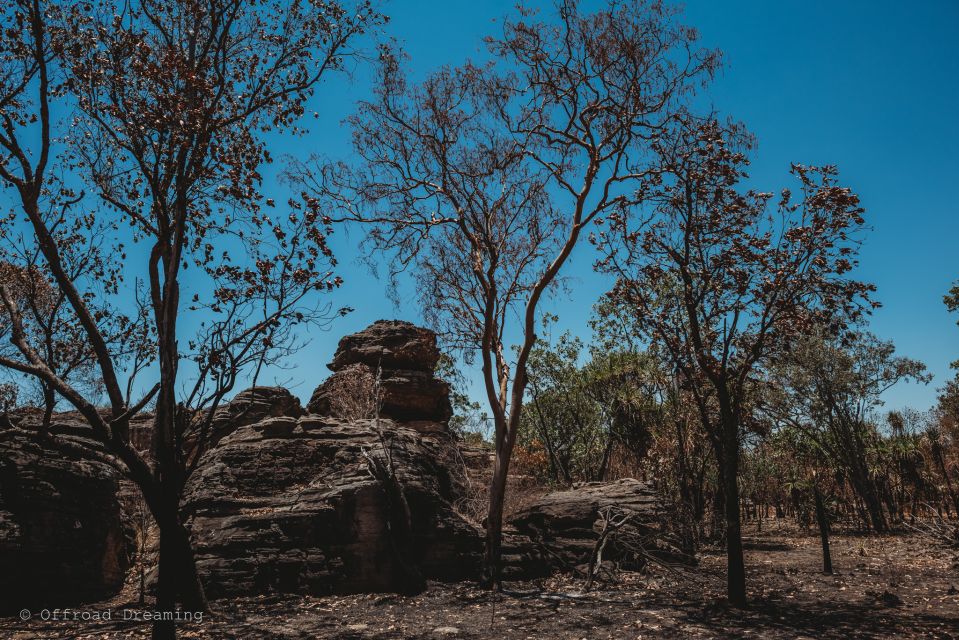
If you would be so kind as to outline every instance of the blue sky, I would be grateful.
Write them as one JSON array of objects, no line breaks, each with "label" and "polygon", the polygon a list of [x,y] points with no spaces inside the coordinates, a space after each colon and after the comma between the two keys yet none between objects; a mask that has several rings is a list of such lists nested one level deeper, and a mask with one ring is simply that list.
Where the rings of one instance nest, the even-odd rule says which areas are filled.
[{"label": "blue sky", "polygon": [[[860,193],[872,228],[863,246],[860,276],[877,284],[883,307],[873,317],[872,330],[884,339],[894,339],[901,353],[924,361],[936,376],[932,386],[904,385],[887,393],[887,406],[926,408],[935,400],[935,388],[949,376],[948,363],[959,357],[959,328],[945,310],[941,298],[959,272],[955,246],[959,231],[959,206],[952,191],[959,177],[959,1],[928,0],[910,5],[893,1],[781,2],[696,0],[686,3],[686,22],[700,29],[704,45],[724,50],[726,66],[704,98],[720,111],[746,123],[760,141],[751,166],[755,185],[774,192],[787,185],[789,162],[839,165],[843,181]],[[394,0],[384,10],[393,17],[385,32],[399,41],[410,54],[413,77],[440,66],[483,55],[481,36],[498,30],[496,19],[511,11],[512,1]],[[338,232],[333,242],[346,283],[334,302],[357,309],[326,332],[315,332],[287,370],[275,373],[279,381],[295,385],[295,392],[304,397],[328,374],[326,368],[339,338],[380,318],[421,319],[411,290],[401,290],[399,309],[387,300],[385,283],[353,261],[359,236]],[[370,88],[362,68],[350,80],[335,79],[323,86],[312,106],[320,115],[307,139],[277,140],[276,156],[284,153],[302,157],[313,151],[336,158],[349,156],[348,132],[341,122]],[[563,272],[573,279],[573,294],[549,302],[547,309],[561,316],[560,327],[588,339],[589,309],[609,282],[591,272],[592,249],[583,245]]]}]

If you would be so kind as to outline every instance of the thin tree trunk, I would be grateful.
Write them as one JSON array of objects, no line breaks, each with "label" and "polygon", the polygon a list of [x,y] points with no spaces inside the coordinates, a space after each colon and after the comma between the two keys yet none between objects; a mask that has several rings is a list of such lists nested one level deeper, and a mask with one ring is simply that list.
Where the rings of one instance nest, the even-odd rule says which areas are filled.
[{"label": "thin tree trunk", "polygon": [[822,497],[818,487],[814,484],[814,495],[817,520],[819,527],[822,547],[823,567],[824,574],[832,574],[833,570],[831,558],[829,538],[829,525]]},{"label": "thin tree trunk", "polygon": [[746,581],[739,506],[738,470],[739,458],[738,424],[724,424],[725,440],[724,444],[725,462],[724,476],[725,492],[725,511],[727,562],[727,598],[734,607],[746,607]]},{"label": "thin tree trunk", "polygon": [[941,445],[937,443],[933,447],[933,453],[945,482],[946,483],[947,491],[955,509],[955,512],[959,518],[959,495],[954,489],[945,463]]},{"label": "thin tree trunk", "polygon": [[602,482],[606,480],[608,475],[612,452],[615,442],[612,434],[609,434],[599,469],[594,480]]},{"label": "thin tree trunk", "polygon": [[537,420],[540,426],[540,431],[549,456],[549,462],[551,471],[551,475],[554,481],[559,482],[559,473],[562,473],[563,479],[567,485],[572,485],[572,479],[569,471],[566,465],[561,462],[558,457],[547,427],[539,402],[539,394],[536,383],[532,382],[531,387],[533,394],[533,400],[532,404],[537,416]]},{"label": "thin tree trunk", "polygon": [[46,438],[49,433],[52,420],[52,416],[56,401],[55,391],[46,383],[42,383],[43,396],[44,402],[44,412],[38,435],[42,439]]},{"label": "thin tree trunk", "polygon": [[490,488],[489,503],[486,526],[486,539],[484,563],[484,570],[481,579],[481,583],[484,587],[496,590],[501,589],[501,553],[503,514],[509,463],[509,452],[504,450],[508,442],[508,434],[505,435],[497,446]]},{"label": "thin tree trunk", "polygon": [[858,469],[854,471],[854,484],[858,491],[866,509],[872,529],[877,533],[882,533],[886,532],[888,528],[880,497],[874,484],[863,471]]}]

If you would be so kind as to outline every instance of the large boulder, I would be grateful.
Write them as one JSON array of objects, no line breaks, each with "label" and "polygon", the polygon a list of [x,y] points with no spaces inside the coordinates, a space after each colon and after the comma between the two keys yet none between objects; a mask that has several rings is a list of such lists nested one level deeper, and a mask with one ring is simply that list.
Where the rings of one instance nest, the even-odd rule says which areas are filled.
[{"label": "large boulder", "polygon": [[531,502],[513,514],[509,523],[519,535],[518,542],[527,539],[543,552],[544,565],[539,570],[559,570],[577,567],[588,563],[609,518],[608,540],[603,558],[621,562],[625,565],[642,564],[650,557],[682,562],[693,561],[678,549],[669,532],[659,496],[652,483],[627,478],[612,482],[580,483],[567,490],[548,493]]},{"label": "large boulder", "polygon": [[[481,531],[451,508],[461,489],[453,443],[446,436],[432,435],[386,420],[347,421],[310,415],[295,419],[281,416],[238,428],[205,455],[187,487],[181,507],[191,529],[199,569],[209,596],[218,597],[234,594],[281,592],[314,594],[409,590],[426,578],[453,580],[476,576],[480,555]],[[384,468],[395,470],[395,486],[377,472]]]},{"label": "large boulder", "polygon": [[[240,392],[228,403],[217,408],[210,421],[206,438],[206,447],[214,446],[219,440],[239,427],[257,422],[270,417],[286,416],[295,418],[305,414],[298,398],[285,388],[277,387],[255,386]],[[198,414],[184,438],[184,450],[191,455],[199,437],[198,430],[209,414]]]},{"label": "large boulder", "polygon": [[[0,608],[7,612],[25,608],[59,607],[98,600],[113,594],[122,586],[132,550],[129,533],[123,526],[118,491],[121,474],[113,462],[95,442],[75,435],[60,435],[55,441],[38,439],[36,433],[15,428],[0,430],[0,576]],[[68,431],[71,425],[61,424],[59,431]],[[71,426],[82,431],[80,423]]]}]

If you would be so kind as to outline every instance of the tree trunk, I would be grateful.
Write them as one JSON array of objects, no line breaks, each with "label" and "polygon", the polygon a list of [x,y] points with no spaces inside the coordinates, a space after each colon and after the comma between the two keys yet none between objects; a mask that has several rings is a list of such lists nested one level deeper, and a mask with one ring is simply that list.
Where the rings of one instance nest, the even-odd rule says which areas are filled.
[{"label": "tree trunk", "polygon": [[833,569],[831,559],[829,536],[829,524],[821,493],[817,485],[813,485],[816,514],[820,532],[823,562],[823,572],[826,574],[833,574]]},{"label": "tree trunk", "polygon": [[41,439],[45,439],[49,433],[52,420],[52,416],[56,401],[56,397],[53,388],[43,382],[42,386],[44,405],[44,412],[38,435]]},{"label": "tree trunk", "polygon": [[501,587],[501,551],[503,514],[509,463],[509,452],[503,452],[509,435],[505,435],[503,441],[497,446],[491,483],[486,528],[486,541],[483,574],[481,578],[481,586],[498,591]]},{"label": "tree trunk", "polygon": [[862,500],[869,518],[869,522],[873,530],[877,533],[882,533],[886,532],[888,528],[880,496],[878,494],[877,488],[864,471],[857,469],[853,471],[853,483]]},{"label": "tree trunk", "polygon": [[[159,545],[158,570],[155,609],[163,615],[174,612],[176,605],[176,581],[177,577],[176,562],[176,550],[173,545],[172,535],[167,532],[171,525],[167,522],[166,526],[160,524],[159,531],[160,540]],[[176,635],[175,624],[174,620],[165,620],[161,619],[153,621],[152,640],[173,640]]]},{"label": "tree trunk", "polygon": [[865,446],[860,438],[853,435],[847,442],[845,455],[850,475],[850,480],[854,490],[862,500],[869,519],[869,523],[874,531],[878,533],[885,533],[889,528],[883,511],[882,498],[877,484],[870,476],[867,462]]},{"label": "tree trunk", "polygon": [[609,471],[609,467],[611,460],[612,451],[614,447],[615,441],[611,433],[610,433],[606,444],[599,469],[595,477],[595,480],[601,482],[606,481]]},{"label": "tree trunk", "polygon": [[738,476],[739,456],[738,425],[734,423],[730,425],[724,425],[725,436],[724,440],[725,466],[724,470],[726,543],[727,555],[727,598],[734,607],[746,607],[745,571],[740,518]]},{"label": "tree trunk", "polygon": [[959,494],[957,494],[953,487],[949,473],[946,466],[941,445],[937,443],[933,445],[933,455],[936,460],[947,487],[947,491],[955,509],[955,513],[959,518]]},{"label": "tree trunk", "polygon": [[712,537],[718,541],[725,541],[726,531],[725,522],[727,509],[726,505],[727,501],[727,493],[726,470],[727,464],[726,459],[725,448],[721,442],[714,446],[717,463],[717,475],[716,490],[713,498]]},{"label": "tree trunk", "polygon": [[208,612],[208,607],[198,573],[188,532],[179,519],[177,504],[167,502],[163,508],[165,512],[158,521],[160,541],[159,548],[157,592],[155,610],[165,614],[169,614],[170,620],[154,620],[152,639],[157,640],[172,640],[176,637],[175,624],[176,609],[179,602],[185,611],[194,612]]}]

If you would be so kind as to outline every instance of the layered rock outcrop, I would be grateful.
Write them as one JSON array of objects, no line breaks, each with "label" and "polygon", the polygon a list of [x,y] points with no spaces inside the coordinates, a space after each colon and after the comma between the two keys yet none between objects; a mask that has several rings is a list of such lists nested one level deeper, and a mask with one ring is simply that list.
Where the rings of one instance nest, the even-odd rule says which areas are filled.
[{"label": "layered rock outcrop", "polygon": [[[630,479],[623,479],[613,482],[593,482],[579,484],[568,490],[548,493],[527,505],[512,516],[510,523],[515,530],[543,552],[539,570],[543,572],[572,568],[588,563],[608,519],[615,524],[610,526],[604,557],[609,560],[619,561],[628,567],[632,563],[643,563],[649,556],[681,562],[691,562],[692,558],[685,556],[670,539],[658,494],[651,483]],[[536,572],[535,567],[528,567],[530,573]]]},{"label": "layered rock outcrop", "polygon": [[[232,401],[217,408],[209,422],[205,436],[205,449],[214,446],[224,437],[240,427],[258,422],[271,417],[299,417],[305,413],[298,398],[285,388],[257,386],[242,391],[235,396]],[[184,450],[189,459],[193,452],[200,437],[200,426],[208,414],[198,415],[184,437]]]},{"label": "layered rock outcrop", "polygon": [[[123,522],[118,494],[122,474],[96,442],[74,435],[60,435],[55,442],[38,440],[36,433],[16,428],[0,430],[0,577],[0,606],[6,613],[25,608],[60,607],[92,601],[114,594],[122,586],[132,550],[132,542]],[[61,421],[58,430],[62,433],[71,430]]]},{"label": "layered rock outcrop", "polygon": [[[479,575],[483,541],[482,506],[460,510],[471,474],[474,488],[486,485],[492,453],[484,447],[466,447],[449,432],[449,386],[434,376],[439,356],[434,333],[405,322],[381,321],[342,340],[330,366],[334,374],[316,389],[305,410],[290,392],[278,387],[255,387],[242,392],[212,415],[199,462],[187,484],[180,507],[192,538],[199,571],[209,597],[271,593],[317,594],[380,591],[416,591],[429,579],[453,580],[474,579]],[[6,609],[60,607],[109,596],[120,588],[133,553],[138,492],[112,458],[92,439],[86,422],[74,412],[58,413],[50,430],[57,438],[39,441],[35,432],[41,414],[27,409],[11,416],[12,428],[0,429],[0,575],[18,578],[0,581],[0,601]],[[602,513],[609,508],[631,515],[628,529],[653,551],[669,551],[652,486],[630,480],[582,485],[534,499],[512,517],[504,536],[504,576],[527,579],[587,563],[602,528]],[[131,427],[131,440],[141,449],[149,448],[151,416],[143,413]],[[199,414],[184,443],[188,452],[194,451],[201,437],[195,426],[207,417]],[[628,551],[612,539],[607,546],[607,559],[624,559]]]},{"label": "layered rock outcrop", "polygon": [[343,338],[329,367],[335,373],[315,390],[307,406],[311,413],[349,419],[373,417],[374,409],[378,416],[404,422],[428,422],[445,424],[452,416],[448,384],[433,375],[440,355],[434,333],[403,321],[378,321],[363,331]]},{"label": "layered rock outcrop", "polygon": [[[316,390],[304,416],[297,406],[273,407],[264,418],[221,429],[218,443],[205,453],[188,484],[181,507],[192,533],[199,569],[209,596],[274,592],[312,593],[416,590],[426,578],[461,579],[476,576],[481,548],[481,531],[452,508],[463,492],[461,462],[445,421],[450,414],[447,384],[432,375],[438,356],[434,334],[404,322],[379,322],[362,332],[343,339],[331,366],[336,373]],[[225,416],[240,411],[231,404]]]}]

